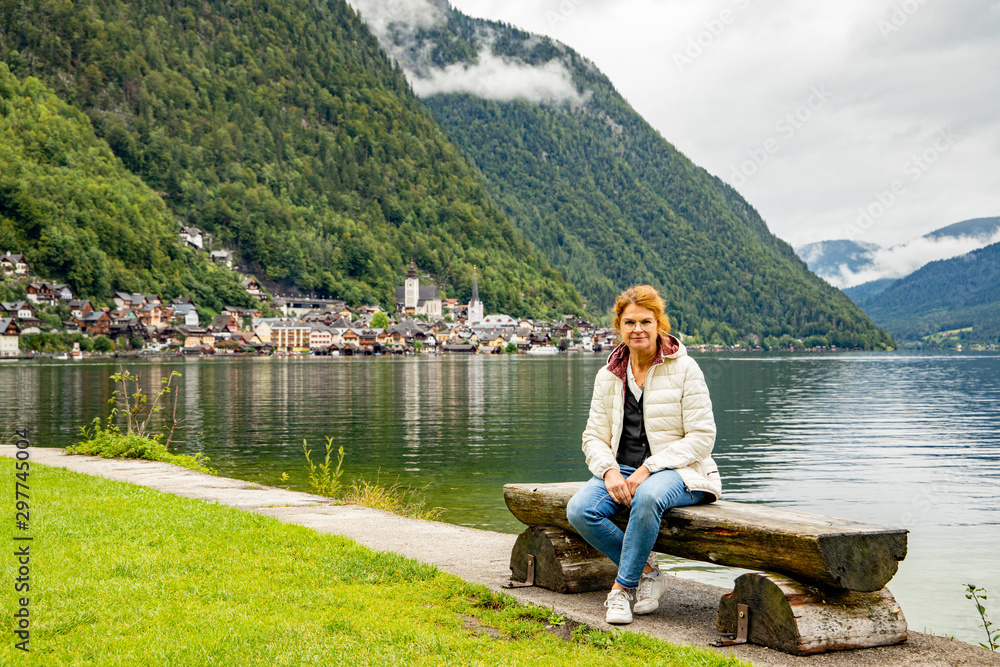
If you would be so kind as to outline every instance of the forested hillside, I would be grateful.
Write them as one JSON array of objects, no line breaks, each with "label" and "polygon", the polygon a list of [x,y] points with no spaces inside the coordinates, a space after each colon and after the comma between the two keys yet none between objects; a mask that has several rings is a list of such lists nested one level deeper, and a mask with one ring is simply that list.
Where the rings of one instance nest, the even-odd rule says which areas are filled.
[{"label": "forested hillside", "polygon": [[[648,282],[663,288],[679,330],[707,341],[730,342],[753,332],[764,336],[824,336],[837,346],[882,347],[893,344],[848,297],[809,272],[792,248],[772,235],[759,215],[739,194],[683,156],[636,113],[593,65],[562,44],[497,23],[472,19],[452,10],[442,10],[442,20],[434,26],[407,27],[396,23],[379,35],[386,47],[406,67],[416,91],[428,91],[424,101],[448,135],[465,150],[486,177],[490,193],[525,234],[584,295],[592,313],[605,313],[614,296],[629,283]],[[432,87],[445,89],[485,60],[530,65],[546,76],[564,66],[571,74],[576,98],[561,103],[502,98],[490,89],[509,84],[509,77],[492,82],[487,74],[469,91],[433,93]],[[385,3],[362,2],[362,17],[367,6]]]},{"label": "forested hillside", "polygon": [[[217,245],[232,247],[257,275],[356,303],[370,300],[389,307],[411,257],[459,299],[469,298],[473,264],[479,265],[479,292],[488,310],[547,316],[583,311],[579,294],[532,248],[486,194],[481,178],[439,129],[351,9],[341,1],[254,3],[232,0],[208,4],[153,0],[137,3],[102,0],[51,2],[0,3],[0,57],[19,78],[38,76],[64,100],[87,113],[97,133],[130,170],[158,192],[177,221],[213,232]],[[43,241],[15,215],[15,231],[34,245]]]},{"label": "forested hillside", "polygon": [[1000,242],[961,256],[930,263],[908,276],[897,281],[889,288],[860,303],[872,318],[902,340],[915,340],[943,331],[965,330],[959,338],[964,341],[984,343],[1000,343]]},{"label": "forested hillside", "polygon": [[75,293],[107,300],[114,289],[159,293],[168,298],[183,294],[194,298],[198,304],[219,311],[226,305],[249,306],[251,299],[233,272],[215,266],[177,243],[176,222],[159,197],[136,177],[128,172],[94,133],[86,115],[63,102],[35,78],[19,82],[0,61],[0,247],[4,252],[25,249],[28,261],[39,275],[65,280]]}]

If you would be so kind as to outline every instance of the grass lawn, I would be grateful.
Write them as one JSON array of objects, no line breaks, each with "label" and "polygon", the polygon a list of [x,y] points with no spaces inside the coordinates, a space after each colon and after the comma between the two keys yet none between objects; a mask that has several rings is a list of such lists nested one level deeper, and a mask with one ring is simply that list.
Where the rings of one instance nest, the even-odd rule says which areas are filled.
[{"label": "grass lawn", "polygon": [[[0,665],[179,665],[491,665],[746,665],[707,648],[676,646],[638,634],[594,632],[581,627],[563,639],[545,628],[562,622],[545,609],[520,606],[515,600],[404,557],[372,551],[351,541],[246,512],[32,463],[30,477],[31,530],[14,530],[14,460],[0,457],[6,517],[0,521],[3,633],[0,645]],[[30,654],[16,649],[12,628],[17,596],[12,584],[17,574],[13,535],[31,534]]]}]

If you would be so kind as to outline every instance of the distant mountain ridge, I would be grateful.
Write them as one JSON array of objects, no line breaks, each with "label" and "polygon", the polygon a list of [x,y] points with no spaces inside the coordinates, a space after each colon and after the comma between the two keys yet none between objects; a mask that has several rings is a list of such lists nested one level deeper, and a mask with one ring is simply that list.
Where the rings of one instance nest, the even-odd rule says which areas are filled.
[{"label": "distant mountain ridge", "polygon": [[958,256],[1000,240],[1000,216],[971,219],[948,225],[917,238],[886,248],[875,244],[843,239],[816,242],[798,247],[796,252],[816,274],[850,294],[870,294],[894,280],[904,277],[929,262]]},{"label": "distant mountain ridge", "polygon": [[463,148],[487,180],[490,194],[525,234],[584,295],[592,313],[604,313],[617,293],[628,284],[647,282],[662,288],[678,330],[706,341],[729,342],[752,333],[764,336],[825,336],[838,346],[884,347],[892,344],[847,297],[809,272],[788,245],[771,234],[757,212],[736,191],[683,156],[630,107],[594,65],[561,43],[502,24],[470,18],[439,3],[413,21],[387,13],[390,3],[356,0],[352,2],[405,71],[412,86],[450,137]]},{"label": "distant mountain ridge", "polygon": [[932,262],[906,277],[895,282],[883,291],[862,301],[862,305],[872,318],[902,340],[913,341],[942,331],[965,330],[960,338],[965,341],[996,344],[1000,342],[1000,243],[996,243],[955,258]]}]

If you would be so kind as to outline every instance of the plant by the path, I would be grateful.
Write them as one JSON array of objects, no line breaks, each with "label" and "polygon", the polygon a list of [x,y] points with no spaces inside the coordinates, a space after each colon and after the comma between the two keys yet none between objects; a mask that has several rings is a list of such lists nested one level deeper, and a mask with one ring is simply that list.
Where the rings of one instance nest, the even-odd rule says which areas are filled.
[{"label": "plant by the path", "polygon": [[[176,416],[178,389],[171,386],[173,378],[182,376],[176,371],[161,379],[159,389],[149,396],[140,387],[140,376],[131,374],[128,370],[122,370],[109,377],[119,387],[114,390],[108,402],[113,406],[110,414],[103,422],[99,416],[90,425],[81,427],[82,439],[80,443],[68,447],[64,450],[70,454],[93,455],[109,458],[134,458],[161,461],[208,473],[215,474],[215,470],[207,466],[209,459],[198,452],[193,456],[170,453],[169,444],[177,427],[183,420],[178,420]],[[160,413],[169,399],[163,397],[172,397],[170,407],[170,427],[163,433],[153,433],[150,424],[153,415]],[[116,421],[119,415],[124,415],[127,429],[123,433]]]},{"label": "plant by the path", "polygon": [[989,620],[987,612],[983,604],[987,599],[987,593],[984,588],[978,587],[974,584],[966,584],[967,587],[966,598],[973,600],[980,617],[988,639],[988,644],[980,643],[980,645],[993,651],[997,651],[998,645],[1000,642],[1000,630],[996,631],[992,630],[992,621]]},{"label": "plant by the path", "polygon": [[326,439],[325,458],[322,464],[314,464],[311,459],[311,451],[307,446],[307,441],[303,438],[303,449],[309,473],[310,486],[316,494],[328,497],[335,498],[341,486],[340,479],[342,472],[342,464],[345,453],[343,446],[339,446],[336,467],[334,468],[331,463],[333,440],[329,435]]},{"label": "plant by the path", "polygon": [[443,512],[443,508],[426,508],[426,504],[421,495],[421,489],[403,485],[398,481],[388,486],[383,485],[377,476],[374,484],[362,479],[355,479],[346,489],[340,480],[343,473],[342,466],[345,454],[343,446],[338,447],[336,465],[332,464],[333,450],[333,437],[326,436],[326,441],[324,462],[315,464],[311,459],[311,451],[308,447],[307,441],[303,439],[303,449],[309,474],[310,487],[316,494],[336,499],[346,504],[351,504],[380,509],[411,518],[433,520]]}]

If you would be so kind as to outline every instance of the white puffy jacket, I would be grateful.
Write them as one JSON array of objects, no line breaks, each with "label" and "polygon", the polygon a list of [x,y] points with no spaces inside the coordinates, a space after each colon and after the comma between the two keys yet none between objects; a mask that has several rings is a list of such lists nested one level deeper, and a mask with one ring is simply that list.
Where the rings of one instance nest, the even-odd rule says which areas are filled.
[{"label": "white puffy jacket", "polygon": [[[674,336],[661,335],[659,352],[645,379],[643,394],[643,418],[651,454],[643,464],[653,473],[663,469],[676,469],[689,491],[702,491],[706,493],[705,502],[711,502],[721,497],[721,481],[717,466],[710,456],[715,442],[716,428],[709,393],[702,372],[694,359],[687,355],[685,347]],[[609,469],[617,467],[616,457],[623,426],[625,380],[629,354],[628,347],[621,343],[609,356],[608,365],[601,369],[596,377],[588,422],[583,435],[583,448],[588,466],[595,476],[602,477]]]}]

